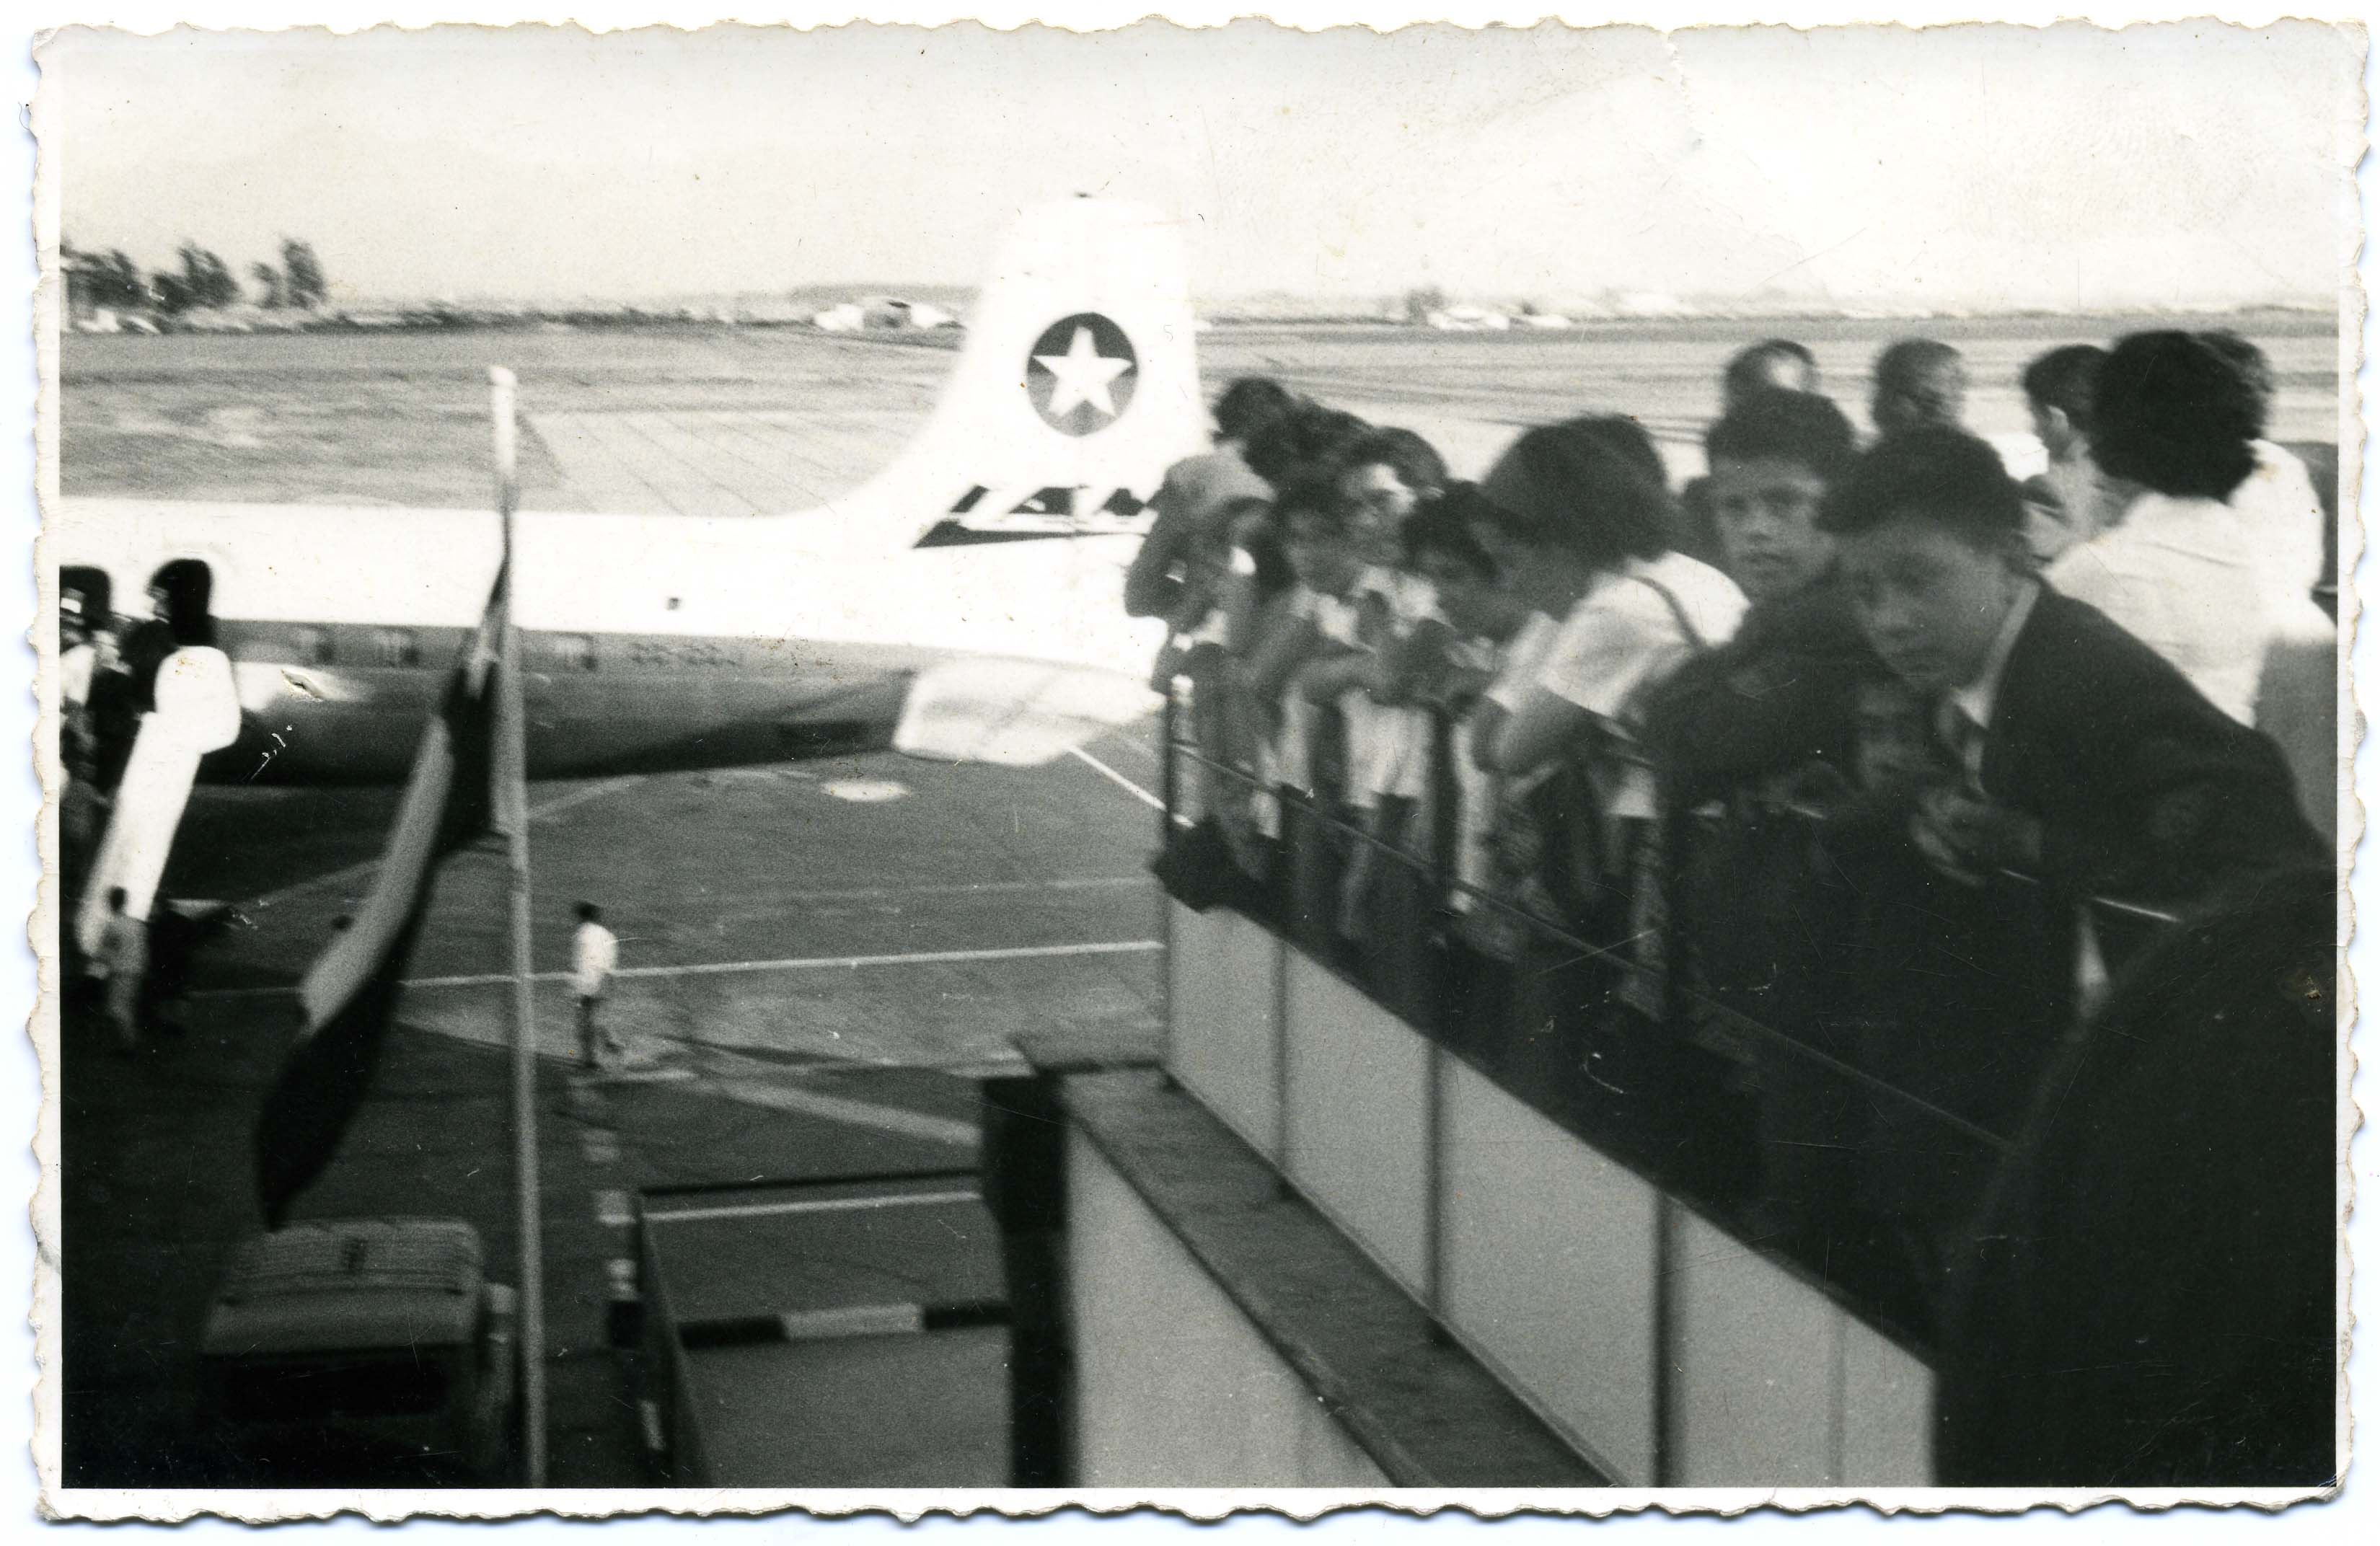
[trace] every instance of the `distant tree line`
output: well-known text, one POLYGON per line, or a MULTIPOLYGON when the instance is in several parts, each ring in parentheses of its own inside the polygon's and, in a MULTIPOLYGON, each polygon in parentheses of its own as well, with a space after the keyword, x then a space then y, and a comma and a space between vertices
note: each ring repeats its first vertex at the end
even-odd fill
MULTIPOLYGON (((197 308, 220 308, 241 304, 248 296, 222 257, 188 240, 177 249, 178 267, 146 273, 120 248, 102 253, 79 249, 69 241, 61 241, 61 261, 67 279, 70 304, 79 308, 152 309, 169 316, 197 308)), ((309 243, 294 238, 282 241, 280 268, 259 261, 249 270, 258 290, 257 303, 266 309, 317 309, 328 296, 322 264, 309 243)))

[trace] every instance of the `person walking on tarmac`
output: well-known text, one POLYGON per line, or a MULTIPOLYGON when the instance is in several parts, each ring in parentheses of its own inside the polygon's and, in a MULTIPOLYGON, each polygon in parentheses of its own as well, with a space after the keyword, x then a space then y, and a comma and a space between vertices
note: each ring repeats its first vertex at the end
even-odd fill
MULTIPOLYGON (((581 902, 576 911, 580 922, 574 936, 573 985, 577 996, 579 1037, 582 1067, 590 1071, 601 1068, 597 1050, 597 1012, 617 964, 617 938, 601 923, 601 910, 591 902, 581 902)), ((625 1051, 617 1037, 606 1033, 602 1035, 603 1050, 616 1058, 625 1051)))
POLYGON ((148 971, 148 932, 145 924, 128 914, 128 891, 121 887, 111 888, 108 898, 110 912, 92 971, 104 983, 104 1013, 113 1030, 115 1050, 128 1056, 137 1049, 143 985, 148 971))

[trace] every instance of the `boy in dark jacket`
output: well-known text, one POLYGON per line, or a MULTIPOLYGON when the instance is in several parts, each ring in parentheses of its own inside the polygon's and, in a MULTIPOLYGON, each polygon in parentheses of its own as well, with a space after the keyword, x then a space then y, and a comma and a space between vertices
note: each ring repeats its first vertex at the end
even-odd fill
POLYGON ((1809 393, 1771 389, 1751 395, 1713 426, 1706 439, 1710 504, 1727 570, 1753 605, 1729 644, 1685 663, 1651 695, 1641 734, 1662 769, 1665 791, 1673 806, 1687 807, 1820 757, 1842 768, 1850 749, 1852 686, 1872 658, 1835 573, 1833 537, 1817 525, 1825 495, 1856 460, 1850 421, 1829 400, 1809 393))
POLYGON ((1647 697, 1642 733, 1661 777, 1665 807, 1679 814, 1724 799, 1723 814, 1690 822, 1678 907, 1693 982, 1771 1033, 1704 1030, 1756 1086, 1763 1194, 1776 1229, 1831 1236, 1854 1186, 1851 1164, 1860 1148, 1864 1101, 1809 1052, 1840 1060, 1852 1052, 1839 1017, 1827 1013, 1853 920, 1853 897, 1819 857, 1803 791, 1825 781, 1845 791, 1855 779, 1855 693, 1874 663, 1835 573, 1833 538, 1816 525, 1825 494, 1855 460, 1854 430, 1828 398, 1769 386, 1740 396, 1707 433, 1706 498, 1725 567, 1753 604, 1733 640, 1684 664, 1647 697))
POLYGON ((1922 802, 1911 835, 1938 872, 1971 881, 2006 870, 2037 876, 2062 903, 2107 897, 2178 915, 2239 876, 2323 859, 2327 852, 2298 809, 2289 770, 2275 744, 2212 706, 2170 665, 2094 608, 2057 594, 2031 576, 2023 559, 2022 496, 1990 445, 1953 429, 1917 429, 1881 441, 1830 494, 1820 524, 1835 535, 1855 616, 1885 665, 1929 701, 1937 731, 1963 770, 1963 780, 1922 802))
POLYGON ((1948 1273, 1972 1240, 1971 1213, 1991 1169, 1973 1129, 2005 1139, 2034 1095, 2076 1007, 2078 970, 2086 943, 2120 970, 2123 942, 2087 924, 2085 902, 2109 898, 2177 915, 2191 913, 2230 882, 2327 857, 2301 815, 2278 749, 2210 704, 2171 665, 2093 608, 2054 592, 2031 576, 2020 491, 1989 445, 1953 429, 1913 428, 1882 441, 1830 491, 1820 524, 1835 536, 1844 590, 1863 634, 1900 683, 1943 760, 1940 775, 1883 830, 1830 832, 1830 857, 1859 903, 1840 977, 1819 996, 1852 1061, 1904 1095, 1877 1101, 1861 1139, 1862 1193, 1882 1218, 1886 1252, 1914 1271, 1910 1320, 1930 1321, 1948 1273))

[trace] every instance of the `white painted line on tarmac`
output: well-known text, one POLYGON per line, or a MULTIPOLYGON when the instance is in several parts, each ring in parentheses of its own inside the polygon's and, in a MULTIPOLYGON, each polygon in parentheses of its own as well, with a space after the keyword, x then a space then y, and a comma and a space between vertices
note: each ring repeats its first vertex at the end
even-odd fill
MULTIPOLYGON (((758 972, 971 962, 1152 952, 1163 948, 1161 940, 1145 939, 1110 942, 1081 942, 1057 945, 930 951, 866 956, 809 958, 625 968, 615 974, 623 978, 670 977, 758 972)), ((568 972, 540 973, 557 979, 567 978, 568 972)))
POLYGON ((1119 731, 1110 731, 1101 738, 1109 746, 1129 752, 1153 764, 1160 761, 1157 749, 1119 731))
POLYGON ((862 1210, 876 1208, 970 1202, 980 1201, 980 1192, 969 1190, 929 1192, 904 1192, 834 1199, 808 1199, 762 1203, 726 1204, 662 1212, 647 1212, 648 1224, 738 1217, 757 1217, 862 1210))
MULTIPOLYGON (((1164 948, 1162 940, 1137 940, 873 955, 690 963, 625 968, 613 973, 616 979, 640 979, 835 969, 847 970, 900 965, 925 965, 1157 952, 1164 948)), ((514 981, 510 973, 478 973, 407 979, 400 985, 407 988, 446 988, 502 985, 514 981)), ((188 996, 194 1000, 214 1000, 284 996, 295 992, 294 984, 200 990, 188 996)), ((532 973, 532 982, 569 981, 571 972, 558 970, 532 973)), ((625 1081, 631 1075, 598 1076, 625 1081)), ((657 1071, 652 1077, 673 1077, 657 1071)))
POLYGON ((674 1066, 665 1066, 650 1069, 609 1070, 587 1076, 589 1085, 635 1084, 685 1081, 698 1077, 692 1069, 674 1066))
POLYGON ((247 905, 257 907, 268 907, 320 888, 360 877, 377 869, 381 859, 375 857, 302 881, 297 882, 252 899, 247 905))
POLYGON ((774 915, 787 906, 821 902, 895 900, 917 897, 952 897, 1147 887, 1156 883, 1150 876, 1141 875, 1116 876, 1059 877, 1039 880, 953 883, 815 889, 757 896, 745 900, 770 904, 765 908, 747 908, 717 915, 731 920, 774 915))
POLYGON ((719 1093, 739 1102, 956 1147, 971 1146, 979 1140, 979 1129, 975 1123, 916 1112, 912 1110, 783 1085, 772 1081, 730 1078, 716 1081, 719 1093))
POLYGON ((855 803, 884 803, 905 798, 911 793, 909 787, 896 780, 881 779, 842 779, 823 783, 820 787, 831 797, 855 803))
POLYGON ((613 793, 623 791, 644 781, 647 775, 632 774, 613 778, 570 792, 531 808, 529 814, 531 821, 544 820, 563 812, 613 793))
POLYGON ((1152 809, 1162 811, 1166 808, 1162 800, 1080 747, 1068 748, 1070 754, 1129 792, 1152 809))
POLYGON ((593 1192, 598 1225, 609 1227, 625 1227, 635 1223, 635 1214, 628 1192, 619 1189, 602 1189, 593 1192))

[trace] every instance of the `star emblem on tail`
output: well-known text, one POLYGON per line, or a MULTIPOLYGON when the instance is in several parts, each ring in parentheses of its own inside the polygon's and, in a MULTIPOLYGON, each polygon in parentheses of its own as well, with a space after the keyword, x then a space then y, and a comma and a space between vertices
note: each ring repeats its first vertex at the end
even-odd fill
POLYGON ((1129 340, 1113 320, 1098 313, 1081 312, 1060 320, 1042 332, 1029 353, 1025 381, 1029 400, 1044 421, 1065 435, 1083 436, 1096 433, 1119 418, 1130 406, 1136 382, 1138 360, 1129 340))

